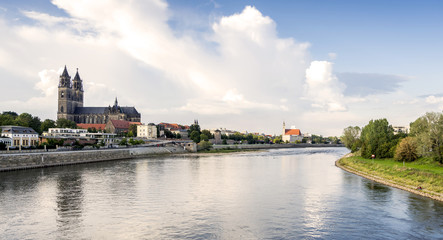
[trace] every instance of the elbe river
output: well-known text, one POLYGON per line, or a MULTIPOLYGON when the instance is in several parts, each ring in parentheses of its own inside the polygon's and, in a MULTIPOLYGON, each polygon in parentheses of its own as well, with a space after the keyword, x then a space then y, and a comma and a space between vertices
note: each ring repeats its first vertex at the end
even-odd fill
POLYGON ((443 239, 443 203, 379 184, 344 171, 334 166, 334 162, 349 151, 344 148, 307 148, 303 149, 282 149, 269 151, 200 156, 167 156, 28 170, 0 173, 0 239, 6 239, 443 239))

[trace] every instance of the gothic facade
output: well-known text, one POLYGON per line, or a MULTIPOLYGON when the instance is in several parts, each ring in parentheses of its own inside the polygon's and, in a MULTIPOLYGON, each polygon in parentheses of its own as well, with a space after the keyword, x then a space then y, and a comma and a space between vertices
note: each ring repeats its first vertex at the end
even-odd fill
POLYGON ((124 120, 134 122, 140 122, 141 118, 141 114, 133 107, 120 107, 116 98, 113 106, 103 107, 83 107, 83 101, 84 93, 82 81, 77 70, 75 77, 71 79, 65 66, 63 73, 60 77, 58 89, 58 104, 57 119, 64 118, 78 123, 97 124, 105 124, 110 120, 124 120))

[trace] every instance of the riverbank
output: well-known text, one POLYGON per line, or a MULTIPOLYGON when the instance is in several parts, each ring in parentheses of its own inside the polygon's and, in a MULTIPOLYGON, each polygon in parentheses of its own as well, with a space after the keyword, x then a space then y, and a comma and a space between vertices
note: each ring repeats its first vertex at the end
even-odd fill
POLYGON ((40 168, 66 165, 79 164, 126 159, 168 154, 179 154, 187 152, 182 146, 168 146, 166 147, 155 147, 133 148, 110 149, 96 150, 63 151, 55 152, 20 153, 8 154, 0 154, 0 172, 35 168, 40 168))
MULTIPOLYGON (((437 186, 441 184, 430 181, 431 182, 426 182, 422 179, 418 179, 414 177, 418 175, 425 178, 434 174, 427 171, 405 167, 399 167, 395 166, 390 168, 377 163, 377 159, 373 164, 372 160, 363 160, 357 159, 352 154, 348 154, 335 162, 336 166, 344 170, 379 183, 400 189, 419 195, 443 202, 443 192, 442 190, 443 186, 437 186), (403 172, 402 177, 394 173, 403 172), (421 190, 417 189, 419 186, 423 188, 421 190), (383 172, 380 170, 383 169, 383 172)), ((441 175, 437 174, 437 178, 441 181, 442 180, 441 175)))

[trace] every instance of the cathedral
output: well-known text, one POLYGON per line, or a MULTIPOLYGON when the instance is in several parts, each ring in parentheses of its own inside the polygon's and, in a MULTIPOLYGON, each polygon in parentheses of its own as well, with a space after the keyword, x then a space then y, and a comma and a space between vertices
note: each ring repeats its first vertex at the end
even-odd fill
POLYGON ((116 98, 113 106, 103 107, 83 107, 83 99, 84 93, 82 81, 77 70, 75 77, 71 80, 65 65, 63 73, 60 77, 58 89, 58 104, 57 119, 64 118, 78 123, 95 124, 105 124, 110 120, 123 120, 133 122, 140 122, 141 118, 141 114, 133 107, 120 107, 116 98))

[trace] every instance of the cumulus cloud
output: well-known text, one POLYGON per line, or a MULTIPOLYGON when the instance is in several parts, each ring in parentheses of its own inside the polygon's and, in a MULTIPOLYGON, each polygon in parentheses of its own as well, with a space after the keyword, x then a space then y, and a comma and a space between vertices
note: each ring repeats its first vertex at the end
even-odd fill
MULTIPOLYGON (((292 124, 303 123, 305 117, 313 112, 318 116, 325 112, 333 115, 338 123, 340 116, 334 113, 347 110, 345 103, 358 103, 364 101, 362 92, 382 93, 398 87, 399 81, 381 91, 371 85, 369 92, 355 82, 365 85, 366 81, 347 80, 346 74, 337 78, 332 72, 332 63, 321 61, 310 62, 309 42, 299 42, 293 38, 278 37, 277 24, 271 17, 263 15, 256 7, 248 6, 236 13, 219 17, 208 24, 206 29, 192 25, 196 20, 181 26, 180 33, 170 24, 175 15, 164 0, 130 1, 106 0, 88 1, 52 0, 53 4, 64 13, 58 16, 29 9, 20 12, 32 22, 13 22, 0 18, 0 75, 7 80, 11 90, 5 93, 8 100, 0 102, 0 108, 20 112, 26 111, 44 118, 56 118, 58 70, 66 64, 70 74, 74 75, 77 67, 84 82, 85 96, 85 106, 106 106, 113 103, 116 95, 122 105, 135 106, 142 114, 142 122, 172 121, 187 124, 198 118, 205 127, 224 127, 254 131, 274 129, 279 133, 282 120, 286 120, 292 124), (37 108, 32 107, 35 101, 40 103, 37 108), (300 101, 302 97, 307 101, 300 101)), ((321 131, 324 124, 318 121, 317 129, 321 131)), ((329 59, 334 59, 337 54, 329 53, 329 59)))
POLYGON ((342 92, 344 91, 345 85, 339 82, 336 76, 332 72, 332 63, 325 61, 312 61, 310 67, 306 71, 305 98, 313 102, 311 106, 317 108, 325 109, 332 112, 339 111, 343 111, 347 110, 342 92))

